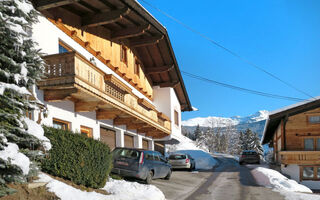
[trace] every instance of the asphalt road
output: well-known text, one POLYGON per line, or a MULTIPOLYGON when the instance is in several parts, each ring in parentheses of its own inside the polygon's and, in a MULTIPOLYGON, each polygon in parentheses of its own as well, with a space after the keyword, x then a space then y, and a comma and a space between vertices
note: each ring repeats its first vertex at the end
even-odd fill
POLYGON ((159 179, 153 181, 153 184, 157 186, 161 190, 162 190, 168 200, 245 200, 284 200, 284 197, 268 188, 257 186, 250 172, 251 169, 245 166, 240 166, 235 159, 220 156, 214 157, 219 160, 220 164, 214 169, 210 171, 193 172, 183 171, 174 171, 170 180, 168 181, 159 179))

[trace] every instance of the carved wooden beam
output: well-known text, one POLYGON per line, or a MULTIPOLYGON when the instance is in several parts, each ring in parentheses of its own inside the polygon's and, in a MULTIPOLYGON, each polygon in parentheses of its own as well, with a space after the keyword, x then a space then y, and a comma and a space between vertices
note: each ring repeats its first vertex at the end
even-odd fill
POLYGON ((117 10, 109 11, 96 14, 92 15, 89 15, 82 18, 82 26, 87 27, 92 27, 107 24, 115 22, 121 19, 122 19, 122 17, 130 13, 131 10, 128 8, 127 7, 117 10))
POLYGON ((137 129, 146 127, 150 126, 145 123, 131 123, 127 125, 127 129, 137 129))
POLYGON ((166 66, 156 67, 149 67, 145 69, 145 72, 147 75, 154 74, 167 72, 173 69, 174 67, 174 65, 164 65, 166 66))
POLYGON ((159 41, 163 39, 165 37, 162 35, 160 36, 155 36, 142 39, 135 39, 130 41, 130 47, 139 47, 153 45, 159 43, 159 41))
POLYGON ((74 93, 76 93, 79 91, 75 88, 70 88, 72 89, 45 89, 44 92, 44 100, 48 102, 61 101, 65 100, 69 97, 74 93))
POLYGON ((74 3, 80 1, 78 0, 40 0, 36 1, 35 5, 36 9, 40 11, 48 9, 62 6, 74 3))
POLYGON ((97 106, 98 106, 100 102, 95 102, 97 101, 91 102, 93 101, 89 102, 79 101, 77 102, 75 102, 75 112, 89 112, 97 110, 97 106))
POLYGON ((115 40, 118 39, 122 39, 126 38, 139 36, 145 33, 145 31, 149 30, 151 27, 151 25, 149 23, 148 25, 144 25, 136 27, 132 27, 120 30, 112 33, 111 35, 111 39, 115 40))
POLYGON ((152 131, 157 131, 157 129, 153 127, 143 127, 145 128, 141 128, 137 129, 137 132, 140 133, 146 133, 152 131))
POLYGON ((159 85, 161 87, 170 87, 174 88, 178 86, 180 82, 178 81, 175 81, 171 82, 157 82, 152 84, 155 86, 159 85))
POLYGON ((126 125, 130 123, 132 123, 137 119, 133 118, 129 117, 131 118, 115 118, 113 122, 114 125, 126 125))
POLYGON ((96 111, 96 119, 101 120, 106 120, 113 119, 117 118, 121 113, 122 115, 122 111, 115 109, 100 109, 96 111))

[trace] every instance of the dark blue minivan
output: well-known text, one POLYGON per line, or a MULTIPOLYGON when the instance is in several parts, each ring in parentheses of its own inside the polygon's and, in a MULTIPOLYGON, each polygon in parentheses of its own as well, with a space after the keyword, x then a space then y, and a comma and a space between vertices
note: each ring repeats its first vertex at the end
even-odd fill
POLYGON ((131 177, 143 180, 148 184, 152 183, 152 179, 163 178, 169 180, 171 175, 171 166, 165 158, 159 152, 140 149, 128 148, 115 148, 112 153, 113 155, 113 166, 112 173, 117 174, 124 177, 131 177))

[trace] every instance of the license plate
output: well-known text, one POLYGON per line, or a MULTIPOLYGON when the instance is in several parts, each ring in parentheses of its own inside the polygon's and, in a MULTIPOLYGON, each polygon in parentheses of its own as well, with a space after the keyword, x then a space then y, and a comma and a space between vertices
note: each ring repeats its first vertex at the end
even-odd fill
POLYGON ((128 166, 128 163, 127 162, 118 161, 116 162, 119 166, 120 165, 128 166))

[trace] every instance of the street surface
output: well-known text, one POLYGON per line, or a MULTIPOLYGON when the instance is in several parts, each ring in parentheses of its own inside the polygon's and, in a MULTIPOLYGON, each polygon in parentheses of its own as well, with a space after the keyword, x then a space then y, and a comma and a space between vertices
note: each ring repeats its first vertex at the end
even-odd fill
POLYGON ((210 171, 191 172, 185 171, 174 171, 170 180, 171 181, 161 180, 154 180, 153 184, 157 186, 161 190, 162 190, 168 200, 245 200, 284 200, 284 197, 268 188, 257 186, 250 172, 251 169, 245 166, 240 166, 235 159, 220 156, 214 156, 220 163, 216 168, 210 171))

